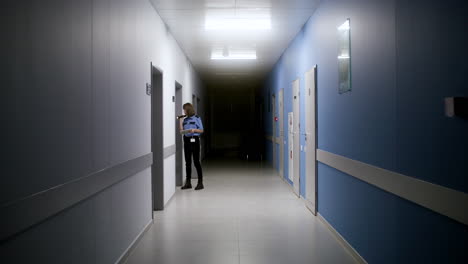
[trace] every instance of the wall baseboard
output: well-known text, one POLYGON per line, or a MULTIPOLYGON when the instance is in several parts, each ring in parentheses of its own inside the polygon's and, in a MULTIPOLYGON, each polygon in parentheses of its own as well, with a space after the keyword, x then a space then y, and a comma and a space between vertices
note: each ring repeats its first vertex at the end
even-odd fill
POLYGON ((357 263, 362 264, 367 264, 367 261, 347 242, 348 241, 343 238, 339 232, 335 230, 331 224, 319 213, 317 213, 317 217, 327 228, 332 234, 333 236, 345 249, 355 260, 357 263))
POLYGON ((144 235, 150 228, 154 222, 154 221, 152 218, 146 225, 144 228, 137 236, 122 254, 119 258, 115 263, 118 264, 122 264, 126 263, 128 259, 136 248, 138 244, 144 235))

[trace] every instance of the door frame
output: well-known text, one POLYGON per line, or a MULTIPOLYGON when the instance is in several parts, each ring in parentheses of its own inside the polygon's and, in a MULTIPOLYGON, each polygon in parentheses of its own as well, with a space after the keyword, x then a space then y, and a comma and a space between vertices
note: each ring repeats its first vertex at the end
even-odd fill
MULTIPOLYGON (((183 170, 183 140, 179 130, 179 119, 176 119, 175 132, 175 143, 176 147, 175 166, 175 182, 176 186, 183 186, 183 179, 184 175, 183 170)), ((175 108, 175 112, 176 116, 183 115, 182 103, 183 95, 183 86, 179 82, 175 81, 175 108)))
POLYGON ((152 204, 153 210, 164 210, 164 155, 163 157, 164 148, 163 144, 164 140, 163 120, 164 116, 163 109, 163 71, 151 63, 151 130, 151 150, 153 154, 153 162, 151 167, 152 195, 152 204))
MULTIPOLYGON (((195 111, 196 115, 198 115, 198 104, 197 95, 193 94, 192 95, 192 105, 195 111)), ((193 161, 193 157, 190 157, 190 159, 192 159, 191 167, 192 167, 191 171, 192 171, 191 179, 198 179, 198 174, 193 172, 197 172, 196 171, 195 165, 193 161)), ((200 150, 201 152, 201 147, 200 150)))
POLYGON ((294 174, 294 159, 295 157, 294 152, 294 148, 293 121, 294 117, 293 112, 288 112, 288 163, 288 180, 292 182, 293 186, 292 186, 294 190, 294 179, 295 181, 294 174))
POLYGON ((272 152, 273 150, 272 164, 274 169, 277 170, 277 145, 276 147, 277 140, 276 142, 277 132, 276 134, 277 123, 275 119, 276 115, 276 98, 274 92, 271 96, 271 107, 272 107, 271 111, 272 117, 271 115, 272 121, 272 152))
MULTIPOLYGON (((204 160, 205 156, 204 157, 205 149, 205 145, 204 147, 205 141, 203 135, 201 135, 200 138, 200 153, 199 158, 200 156, 200 162, 204 160)), ((200 110, 201 99, 197 96, 196 99, 196 114, 201 118, 202 122, 205 120, 199 112, 200 110)), ((204 126, 206 125, 204 124, 203 124, 204 126)))
POLYGON ((306 186, 305 195, 306 205, 311 212, 315 215, 317 215, 318 182, 317 159, 316 161, 317 153, 318 132, 317 119, 317 65, 314 65, 314 67, 305 73, 305 90, 306 94, 305 99, 305 112, 306 116, 305 121, 305 146, 306 144, 305 155, 306 160, 305 169, 305 182, 306 186), (314 78, 311 81, 310 78, 314 78))
POLYGON ((292 152, 293 158, 293 169, 294 177, 293 188, 296 195, 300 196, 300 150, 301 152, 300 145, 300 79, 298 78, 292 82, 292 90, 293 122, 293 154, 292 152))
POLYGON ((279 173, 282 178, 284 177, 284 147, 285 143, 284 138, 284 90, 282 87, 279 91, 278 96, 278 102, 279 110, 278 108, 279 115, 278 119, 280 132, 279 135, 280 144, 279 149, 279 173))

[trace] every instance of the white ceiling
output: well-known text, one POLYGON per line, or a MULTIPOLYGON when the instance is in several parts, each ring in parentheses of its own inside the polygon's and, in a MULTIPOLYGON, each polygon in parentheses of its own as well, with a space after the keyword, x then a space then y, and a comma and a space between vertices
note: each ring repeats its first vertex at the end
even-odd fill
POLYGON ((151 0, 156 9, 197 70, 206 82, 230 79, 260 79, 268 73, 291 41, 315 10, 321 0, 151 0), (205 20, 214 17, 221 19, 243 18, 252 19, 271 19, 271 29, 234 31, 206 31, 205 26, 205 20), (231 50, 244 49, 256 50, 258 60, 211 60, 211 53, 213 49, 227 49, 231 50))

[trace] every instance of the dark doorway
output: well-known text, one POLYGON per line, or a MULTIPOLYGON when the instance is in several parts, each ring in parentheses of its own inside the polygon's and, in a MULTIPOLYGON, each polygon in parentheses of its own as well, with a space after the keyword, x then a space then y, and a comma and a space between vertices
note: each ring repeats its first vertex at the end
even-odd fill
POLYGON ((163 140, 163 73, 151 64, 151 141, 151 147, 153 155, 152 174, 153 210, 164 210, 164 173, 163 140))

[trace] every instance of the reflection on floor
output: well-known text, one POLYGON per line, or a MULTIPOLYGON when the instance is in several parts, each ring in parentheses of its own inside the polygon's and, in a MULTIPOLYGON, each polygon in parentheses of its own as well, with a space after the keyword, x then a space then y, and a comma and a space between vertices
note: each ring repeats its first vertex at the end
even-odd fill
POLYGON ((211 160, 204 162, 205 190, 199 191, 190 190, 186 191, 178 190, 164 211, 155 213, 154 224, 143 237, 126 263, 135 264, 155 263, 168 264, 240 264, 274 264, 355 263, 353 259, 333 237, 326 227, 307 210, 303 203, 279 177, 272 169, 263 167, 260 162, 249 162, 237 161, 232 160, 211 160))

